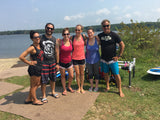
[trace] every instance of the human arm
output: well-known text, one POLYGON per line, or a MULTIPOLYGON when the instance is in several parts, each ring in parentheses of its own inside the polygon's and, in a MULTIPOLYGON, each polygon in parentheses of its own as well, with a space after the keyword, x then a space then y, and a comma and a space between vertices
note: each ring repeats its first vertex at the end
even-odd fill
POLYGON ((125 46, 124 42, 122 40, 119 44, 120 48, 120 51, 118 56, 114 57, 113 58, 114 61, 116 61, 122 56, 125 46))
POLYGON ((98 36, 96 35, 95 37, 97 41, 98 45, 100 45, 100 40, 98 36))
POLYGON ((37 61, 28 61, 25 57, 29 54, 34 54, 36 52, 33 46, 30 46, 29 48, 22 53, 19 57, 20 60, 29 65, 33 65, 37 64, 37 61))
POLYGON ((60 41, 62 40, 58 39, 56 41, 56 69, 58 72, 59 68, 59 51, 60 41))

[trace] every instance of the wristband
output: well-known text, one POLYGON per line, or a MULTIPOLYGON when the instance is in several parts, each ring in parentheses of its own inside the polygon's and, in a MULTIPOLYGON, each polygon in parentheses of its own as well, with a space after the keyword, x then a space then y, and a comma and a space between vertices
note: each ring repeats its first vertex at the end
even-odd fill
POLYGON ((56 63, 56 65, 59 65, 59 63, 56 63))

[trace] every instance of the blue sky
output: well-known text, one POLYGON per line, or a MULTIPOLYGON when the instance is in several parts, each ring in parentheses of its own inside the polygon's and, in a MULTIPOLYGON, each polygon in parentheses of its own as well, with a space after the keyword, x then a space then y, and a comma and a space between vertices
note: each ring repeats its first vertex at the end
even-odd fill
POLYGON ((17 30, 45 29, 44 28, 44 27, 47 22, 51 22, 55 24, 55 28, 73 27, 78 24, 82 24, 84 26, 96 25, 100 25, 101 21, 104 19, 109 19, 111 22, 111 24, 119 23, 123 21, 125 23, 130 23, 131 18, 132 20, 139 22, 156 22, 160 17, 160 0, 1 0, 0 9, 0 31, 17 30))

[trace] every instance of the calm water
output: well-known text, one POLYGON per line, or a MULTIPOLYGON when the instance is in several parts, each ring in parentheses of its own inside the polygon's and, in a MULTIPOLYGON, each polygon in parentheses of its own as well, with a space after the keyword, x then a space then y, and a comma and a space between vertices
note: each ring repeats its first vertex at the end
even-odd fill
MULTIPOLYGON (((12 58, 19 57, 20 54, 29 47, 32 43, 31 38, 30 40, 29 34, 22 34, 20 35, 0 35, 0 58, 12 58)), ((57 38, 62 38, 61 34, 58 33, 57 35, 55 32, 54 36, 57 38)))
MULTIPOLYGON (((0 35, 0 58, 14 58, 19 57, 20 54, 29 47, 32 43, 32 41, 30 39, 29 34, 22 34, 20 35, 0 35)), ((60 33, 54 33, 53 36, 57 38, 62 38, 62 34, 60 33)), ((75 33, 71 33, 72 36, 75 33)), ((96 36, 99 33, 95 33, 96 36)))

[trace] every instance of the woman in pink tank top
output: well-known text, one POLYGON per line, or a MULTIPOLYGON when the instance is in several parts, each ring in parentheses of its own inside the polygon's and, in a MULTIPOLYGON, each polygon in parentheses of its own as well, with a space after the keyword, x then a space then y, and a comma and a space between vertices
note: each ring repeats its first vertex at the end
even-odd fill
MULTIPOLYGON (((82 92, 80 93, 85 93, 84 88, 83 90, 84 81, 84 77, 85 61, 85 54, 84 47, 85 43, 84 40, 85 42, 84 38, 86 37, 82 37, 82 34, 81 36, 83 26, 81 25, 77 25, 75 30, 76 34, 76 35, 71 37, 73 46, 72 59, 74 67, 76 74, 76 79, 78 87, 77 93, 78 91, 78 93, 82 92)), ((83 36, 85 36, 84 34, 83 36)))
POLYGON ((60 62, 59 63, 61 76, 61 81, 63 89, 62 95, 67 95, 67 90, 71 92, 72 94, 74 91, 71 87, 71 83, 73 79, 73 70, 72 59, 71 55, 72 51, 72 43, 71 43, 69 30, 68 28, 64 28, 62 34, 63 38, 62 40, 58 39, 57 41, 58 45, 57 48, 59 52, 56 54, 59 54, 59 58, 56 59, 60 62), (69 75, 68 82, 69 80, 68 84, 68 88, 66 89, 65 71, 67 70, 69 75))

